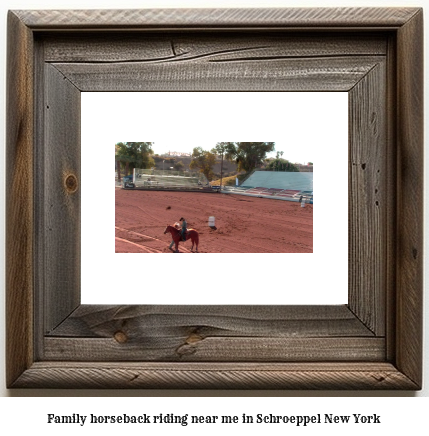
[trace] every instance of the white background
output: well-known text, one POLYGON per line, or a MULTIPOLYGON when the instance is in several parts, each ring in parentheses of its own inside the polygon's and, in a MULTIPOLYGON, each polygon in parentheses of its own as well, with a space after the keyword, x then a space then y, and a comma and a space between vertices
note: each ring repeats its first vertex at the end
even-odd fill
MULTIPOLYGON (((277 92, 138 92, 92 93, 81 93, 87 128, 88 142, 88 147, 96 145, 95 152, 106 152, 107 144, 101 143, 99 135, 107 139, 109 134, 124 138, 114 141, 130 141, 142 138, 151 143, 154 154, 162 154, 175 151, 192 154, 194 146, 210 150, 220 141, 235 141, 251 139, 275 142, 275 151, 267 153, 267 157, 275 157, 277 152, 284 152, 283 158, 293 163, 306 164, 313 161, 319 155, 333 155, 337 145, 344 149, 344 139, 347 147, 347 93, 277 92), (102 131, 95 132, 94 123, 103 127, 102 131), (328 136, 329 140, 323 141, 323 136, 328 136)), ((109 153, 109 164, 112 158, 109 153)))
MULTIPOLYGON (((284 391, 163 391, 42 390, 6 390, 3 376, 0 382, 0 396, 17 396, 17 398, 0 398, 0 429, 9 433, 27 431, 33 434, 78 434, 81 430, 74 426, 47 428, 46 413, 87 413, 111 412, 120 413, 163 409, 165 413, 179 411, 182 407, 191 408, 196 413, 215 413, 227 410, 229 414, 239 414, 243 411, 258 408, 263 413, 303 413, 320 412, 346 414, 365 412, 383 414, 386 418, 385 426, 374 426, 297 428, 289 427, 277 429, 266 427, 247 430, 247 434, 260 434, 265 431, 271 434, 326 434, 344 434, 361 436, 364 432, 369 435, 395 434, 399 431, 418 432, 427 427, 427 417, 429 388, 426 379, 422 392, 390 392, 312 391, 306 392, 284 391), (101 396, 126 397, 117 399, 105 398, 88 398, 101 396), (290 397, 313 397, 321 398, 290 398, 290 397), (47 398, 21 398, 38 396, 47 398), (412 396, 425 398, 403 398, 412 396)), ((427 1, 368 0, 330 1, 330 2, 279 0, 227 0, 213 1, 182 0, 148 1, 128 0, 115 1, 103 0, 85 0, 60 2, 56 0, 5 0, 0 4, 1 18, 1 34, 0 53, 2 65, 0 72, 2 86, 0 93, 3 108, 5 108, 5 79, 6 9, 63 8, 131 8, 154 7, 199 7, 204 6, 229 7, 358 6, 425 6, 427 1)), ((424 378, 428 377, 429 341, 427 298, 428 291, 425 283, 425 367, 424 378)), ((120 427, 102 427, 103 434, 117 434, 124 430, 120 427)), ((0 355, 4 356, 4 322, 0 326, 0 355)), ((4 290, 1 286, 0 319, 4 320, 4 290)), ((203 430, 208 434, 227 433, 227 429, 217 428, 203 430)), ((4 204, 1 203, 0 225, 4 230, 4 204)), ((142 434, 143 430, 139 427, 133 430, 126 428, 128 434, 142 434)), ((4 139, 4 117, 0 117, 0 133, 4 139)), ((425 36, 425 59, 429 59, 428 52, 429 42, 425 36)), ((0 359, 0 373, 4 374, 4 357, 0 359)), ((4 266, 0 271, 0 280, 4 284, 4 266)), ((4 247, 4 232, 0 232, 1 246, 4 247)), ((83 430, 88 434, 94 434, 92 427, 83 430)), ((236 433, 238 429, 230 427, 228 433, 236 433)), ((3 266, 5 255, 3 250, 0 255, 3 266)), ((1 182, 2 193, 5 184, 4 178, 1 182)), ((0 174, 4 174, 2 161, 0 174)), ((429 125, 426 120, 425 127, 429 125)))
MULTIPOLYGON (((348 288, 348 94, 344 92, 320 93, 218 93, 82 93, 82 304, 346 304, 348 288), (173 144, 186 140, 197 144, 200 138, 212 148, 219 141, 273 141, 285 150, 284 158, 288 158, 288 145, 294 155, 308 155, 315 164, 314 183, 314 253, 273 253, 267 254, 211 253, 189 256, 141 253, 115 253, 115 210, 115 192, 113 179, 114 143, 122 141, 162 141, 173 144), (196 271, 195 280, 184 279, 171 281, 163 275, 174 259, 175 271, 185 271, 188 267, 196 271), (140 271, 135 280, 129 280, 125 286, 121 271, 140 271), (329 289, 321 287, 320 283, 329 283, 329 289), (278 270, 283 278, 278 282, 278 270), (256 274, 252 265, 258 265, 256 274), (160 283, 159 277, 166 278, 160 283)), ((161 232, 157 237, 167 244, 172 239, 161 232)), ((204 238, 200 239, 200 249, 204 250, 204 238)), ((270 226, 270 222, 261 222, 261 226, 270 226)), ((140 217, 136 214, 136 226, 140 217)), ((161 223, 162 230, 167 223, 161 223)))

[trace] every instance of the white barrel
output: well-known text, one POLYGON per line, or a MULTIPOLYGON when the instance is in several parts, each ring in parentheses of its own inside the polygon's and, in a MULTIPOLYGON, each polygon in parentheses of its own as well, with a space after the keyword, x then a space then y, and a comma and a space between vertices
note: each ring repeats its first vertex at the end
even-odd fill
POLYGON ((303 198, 301 202, 301 207, 305 207, 305 201, 303 198))
POLYGON ((214 216, 210 216, 208 220, 208 224, 210 227, 214 227, 215 225, 215 218, 214 216))

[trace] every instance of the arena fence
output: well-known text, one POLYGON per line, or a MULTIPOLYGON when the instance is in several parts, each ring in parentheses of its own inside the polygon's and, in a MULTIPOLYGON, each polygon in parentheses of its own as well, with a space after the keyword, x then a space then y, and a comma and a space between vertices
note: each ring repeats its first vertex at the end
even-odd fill
POLYGON ((205 176, 202 173, 186 171, 159 170, 151 169, 141 169, 135 168, 132 177, 125 177, 122 185, 124 188, 143 189, 156 189, 163 190, 167 189, 190 190, 197 190, 206 189, 211 190, 209 182, 205 176))

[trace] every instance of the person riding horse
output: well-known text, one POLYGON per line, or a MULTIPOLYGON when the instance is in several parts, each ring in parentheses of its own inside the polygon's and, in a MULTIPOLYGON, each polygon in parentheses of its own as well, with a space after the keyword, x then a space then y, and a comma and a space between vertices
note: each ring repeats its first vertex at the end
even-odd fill
MULTIPOLYGON (((182 228, 181 230, 182 225, 177 222, 173 226, 167 225, 164 231, 164 234, 170 233, 173 239, 169 247, 170 250, 176 253, 180 252, 178 248, 180 240, 182 242, 182 228), (175 244, 175 250, 172 249, 173 244, 175 244)), ((190 228, 189 229, 184 226, 186 230, 186 240, 192 241, 192 246, 190 250, 192 252, 194 252, 194 246, 195 248, 195 252, 198 252, 199 236, 198 232, 194 229, 190 228)), ((182 224, 184 220, 186 225, 186 221, 182 217, 182 224)))
MULTIPOLYGON (((178 221, 182 221, 182 225, 178 222, 175 223, 174 226, 177 230, 180 230, 180 240, 185 241, 186 241, 187 224, 186 220, 183 217, 178 221)), ((169 249, 172 250, 172 246, 174 245, 174 240, 172 240, 170 244, 169 249)))
POLYGON ((180 222, 181 220, 182 224, 181 235, 181 240, 186 241, 187 223, 186 221, 182 216, 179 221, 180 222))

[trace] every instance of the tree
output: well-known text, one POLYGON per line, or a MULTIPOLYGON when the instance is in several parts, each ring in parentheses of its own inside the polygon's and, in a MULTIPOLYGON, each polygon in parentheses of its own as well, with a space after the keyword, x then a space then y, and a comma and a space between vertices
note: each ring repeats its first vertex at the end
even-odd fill
POLYGON ((248 172, 256 168, 261 165, 266 157, 267 153, 274 151, 275 147, 275 142, 230 142, 225 144, 226 158, 230 160, 235 160, 238 167, 238 171, 243 171, 248 172))
POLYGON ((189 166, 192 169, 197 169, 206 176, 209 181, 213 178, 214 174, 213 170, 216 160, 216 156, 211 152, 203 150, 200 146, 193 149, 192 160, 189 166))
POLYGON ((125 167, 125 175, 129 175, 129 165, 132 160, 133 160, 133 156, 130 153, 130 151, 126 145, 126 143, 120 142, 116 144, 115 149, 115 158, 118 163, 118 169, 119 181, 120 179, 120 168, 121 164, 126 166, 125 167))
POLYGON ((220 182, 220 186, 222 186, 223 170, 223 165, 224 155, 229 153, 229 155, 233 153, 235 149, 233 143, 229 142, 218 142, 215 147, 210 151, 213 153, 219 155, 221 155, 221 163, 220 182))
POLYGON ((182 161, 178 161, 174 163, 173 168, 177 171, 183 171, 185 166, 184 165, 182 161))
POLYGON ((155 166, 155 162, 153 158, 152 142, 120 142, 115 145, 116 154, 115 159, 120 162, 125 164, 125 170, 126 176, 134 168, 150 168, 155 166))
POLYGON ((271 160, 266 167, 267 170, 272 171, 280 171, 295 172, 299 172, 299 168, 295 165, 287 160, 281 158, 277 156, 275 159, 271 160))

